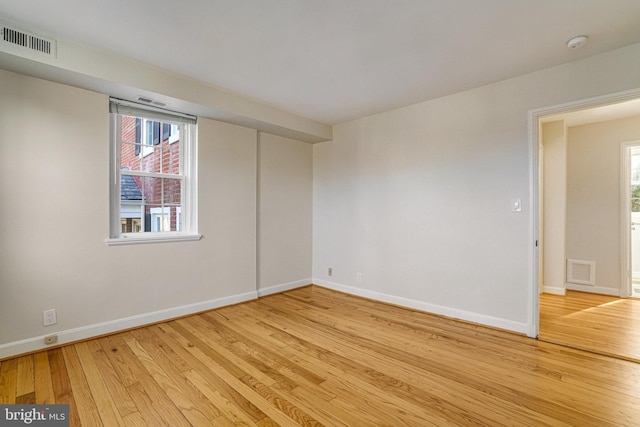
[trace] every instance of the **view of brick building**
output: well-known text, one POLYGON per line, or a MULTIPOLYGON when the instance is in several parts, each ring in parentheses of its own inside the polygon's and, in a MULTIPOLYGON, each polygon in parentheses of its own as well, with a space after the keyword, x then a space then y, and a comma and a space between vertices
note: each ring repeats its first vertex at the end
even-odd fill
POLYGON ((180 176, 180 157, 179 126, 127 115, 119 115, 121 134, 121 215, 122 233, 150 231, 181 231, 181 196, 182 180, 180 176), (169 175, 176 175, 175 179, 169 175))

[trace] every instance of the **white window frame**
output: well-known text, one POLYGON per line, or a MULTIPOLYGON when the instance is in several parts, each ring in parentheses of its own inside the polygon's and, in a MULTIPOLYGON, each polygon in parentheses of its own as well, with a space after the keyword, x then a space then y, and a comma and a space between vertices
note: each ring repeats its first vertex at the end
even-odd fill
MULTIPOLYGON (((111 99, 110 106, 110 126, 111 130, 110 147, 110 235, 106 242, 109 246, 136 244, 200 240, 202 236, 197 233, 197 127, 194 117, 140 105, 126 101, 111 99), (181 194, 182 198, 178 213, 182 216, 176 231, 152 231, 132 233, 123 233, 121 226, 121 196, 120 192, 121 180, 121 131, 119 115, 127 115, 172 124, 178 128, 181 140, 180 147, 180 178, 182 182, 181 194)), ((167 174, 149 173, 141 171, 128 171, 128 175, 163 177, 175 179, 176 175, 167 174)), ((142 222, 144 231, 144 214, 142 214, 142 222)), ((170 210, 168 206, 159 209, 170 210)))

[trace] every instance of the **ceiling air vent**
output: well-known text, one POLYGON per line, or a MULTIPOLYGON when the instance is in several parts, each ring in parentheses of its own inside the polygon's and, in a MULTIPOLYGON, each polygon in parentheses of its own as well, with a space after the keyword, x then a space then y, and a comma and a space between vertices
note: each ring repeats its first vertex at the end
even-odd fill
POLYGON ((29 57, 43 57, 56 58, 56 40, 49 39, 5 25, 0 24, 0 50, 11 53, 14 53, 29 57))

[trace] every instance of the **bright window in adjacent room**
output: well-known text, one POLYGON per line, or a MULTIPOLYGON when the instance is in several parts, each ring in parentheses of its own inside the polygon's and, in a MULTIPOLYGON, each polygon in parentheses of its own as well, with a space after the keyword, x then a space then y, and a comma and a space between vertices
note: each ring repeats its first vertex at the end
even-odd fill
POLYGON ((125 101, 112 99, 110 103, 111 121, 111 218, 110 237, 107 241, 110 245, 182 240, 196 240, 201 237, 197 232, 197 142, 195 117, 147 107, 125 101))

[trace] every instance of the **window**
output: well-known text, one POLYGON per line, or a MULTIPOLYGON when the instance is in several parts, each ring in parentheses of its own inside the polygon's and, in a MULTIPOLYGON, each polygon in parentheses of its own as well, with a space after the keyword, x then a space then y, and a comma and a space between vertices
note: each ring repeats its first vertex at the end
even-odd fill
POLYGON ((631 152, 631 212, 640 212, 640 149, 634 148, 631 152))
POLYGON ((110 237, 106 242, 111 245, 182 240, 196 240, 201 237, 197 232, 197 156, 197 147, 195 118, 186 115, 170 113, 160 109, 152 109, 129 102, 112 99, 110 104, 111 118, 111 179, 110 210, 111 218, 110 237))

